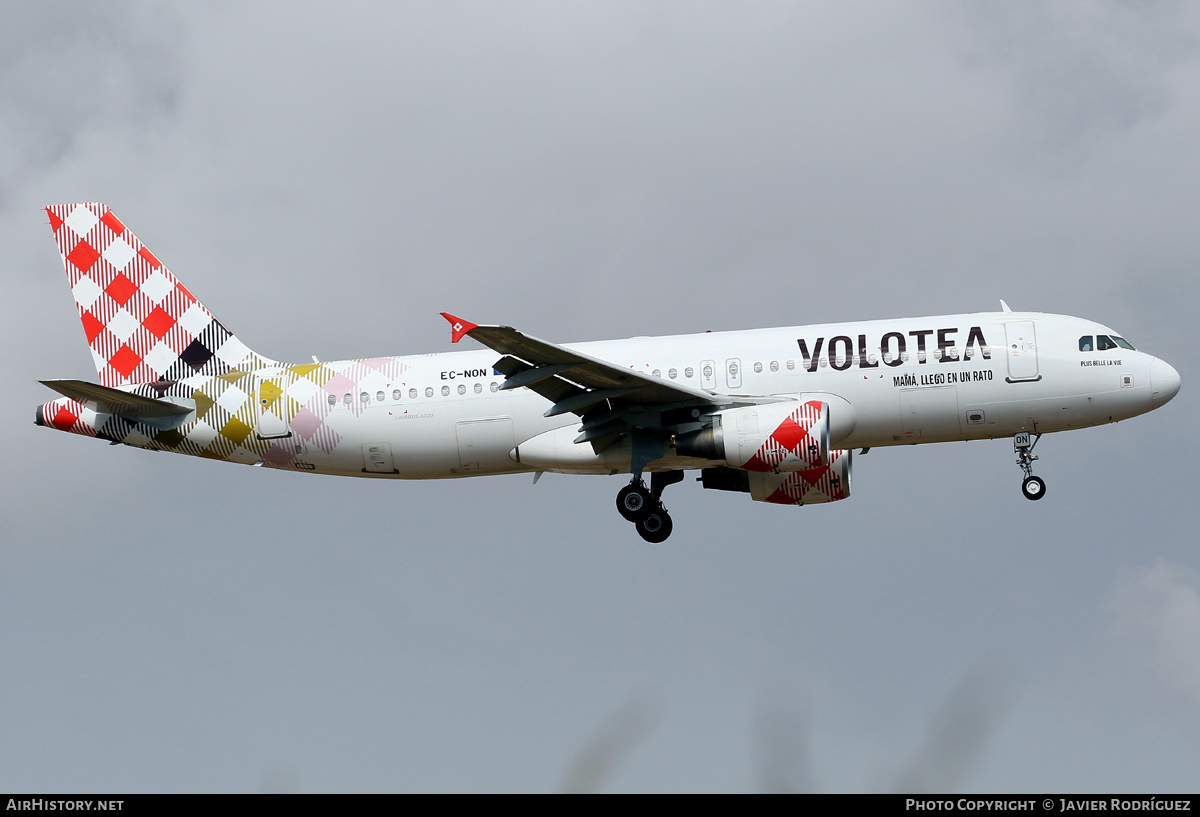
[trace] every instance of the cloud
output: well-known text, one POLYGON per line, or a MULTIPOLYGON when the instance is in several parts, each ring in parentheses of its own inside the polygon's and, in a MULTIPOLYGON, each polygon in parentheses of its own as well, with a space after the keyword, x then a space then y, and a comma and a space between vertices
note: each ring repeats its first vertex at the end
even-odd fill
POLYGON ((1195 52, 1196 41, 1187 22, 1188 5, 1179 3, 1069 2, 1050 5, 1037 3, 969 4, 959 11, 971 35, 967 58, 972 67, 995 71, 1015 113, 1021 142, 1026 140, 1042 154, 1041 169, 1058 174, 1077 169, 1097 141, 1125 131, 1169 109, 1173 101, 1169 73, 1195 52))
POLYGON ((793 708, 781 701, 772 701, 757 707, 752 725, 754 765, 758 774, 760 791, 767 793, 808 793, 818 791, 811 748, 811 725, 808 713, 793 708))
POLYGON ((562 789, 563 793, 596 793, 613 777, 618 768, 632 752, 652 735, 661 720, 661 703, 655 699, 634 696, 622 707, 607 718, 573 759, 566 773, 562 789))
POLYGON ((898 792, 944 792, 960 790, 967 784, 983 759, 1012 704, 1013 693, 1009 678, 995 666, 979 666, 964 675, 947 696, 931 720, 923 742, 902 770, 894 788, 898 792))
POLYGON ((142 129, 174 109, 179 91, 178 65, 170 46, 176 27, 171 14, 156 10, 151 14, 139 4, 130 2, 96 5, 81 1, 9 8, 0 37, 0 208, 8 204, 17 189, 67 154, 83 132, 91 128, 128 124, 142 129))
POLYGON ((1200 578, 1195 571, 1159 558, 1151 566, 1124 570, 1118 580, 1116 590, 1116 605, 1118 632, 1139 642, 1149 654, 1154 666, 1168 685, 1200 704, 1200 578))

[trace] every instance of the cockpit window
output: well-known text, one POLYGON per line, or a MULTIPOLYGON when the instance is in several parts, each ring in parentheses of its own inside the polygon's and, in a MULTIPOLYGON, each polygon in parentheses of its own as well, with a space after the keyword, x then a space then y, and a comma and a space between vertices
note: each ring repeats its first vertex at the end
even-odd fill
POLYGON ((1136 350, 1127 340, 1117 336, 1101 335, 1094 336, 1086 335, 1079 338, 1079 349, 1081 352, 1104 351, 1119 348, 1130 350, 1136 350))

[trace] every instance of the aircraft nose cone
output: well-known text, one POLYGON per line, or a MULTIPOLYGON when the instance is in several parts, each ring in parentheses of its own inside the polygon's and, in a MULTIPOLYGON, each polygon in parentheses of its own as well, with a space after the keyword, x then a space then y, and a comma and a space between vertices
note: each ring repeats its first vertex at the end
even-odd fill
POLYGON ((1154 358, 1150 366, 1151 396, 1152 406, 1156 408, 1170 401, 1179 391, 1181 379, 1179 374, 1171 365, 1160 359, 1154 358))

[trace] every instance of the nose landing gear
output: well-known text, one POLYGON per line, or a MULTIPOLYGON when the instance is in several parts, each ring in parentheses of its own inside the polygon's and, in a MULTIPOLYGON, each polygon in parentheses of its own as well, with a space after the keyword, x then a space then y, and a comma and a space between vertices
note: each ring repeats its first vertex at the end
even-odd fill
POLYGON ((616 501, 618 512, 628 521, 633 522, 639 535, 645 540, 652 543, 661 543, 669 537, 673 529, 673 524, 669 514, 662 504, 661 495, 666 486, 683 480, 683 471, 673 471, 664 473, 651 473, 651 487, 647 490, 639 474, 635 475, 629 484, 618 493, 616 501))
POLYGON ((1014 448, 1018 456, 1017 463, 1025 475, 1021 485, 1022 494, 1029 500, 1039 500, 1045 495, 1046 487, 1044 480, 1032 474, 1032 463, 1039 458, 1031 454, 1041 436, 1040 432, 1032 437, 1028 432, 1020 432, 1014 436, 1014 448))

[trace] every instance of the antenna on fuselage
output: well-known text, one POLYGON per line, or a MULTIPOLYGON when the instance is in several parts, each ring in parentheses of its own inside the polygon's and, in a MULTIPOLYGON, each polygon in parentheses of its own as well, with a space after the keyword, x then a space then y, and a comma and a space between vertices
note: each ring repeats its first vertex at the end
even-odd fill
POLYGON ((1000 302, 1003 312, 1008 313, 1012 312, 1011 308, 1007 304, 1002 298, 1000 302))

